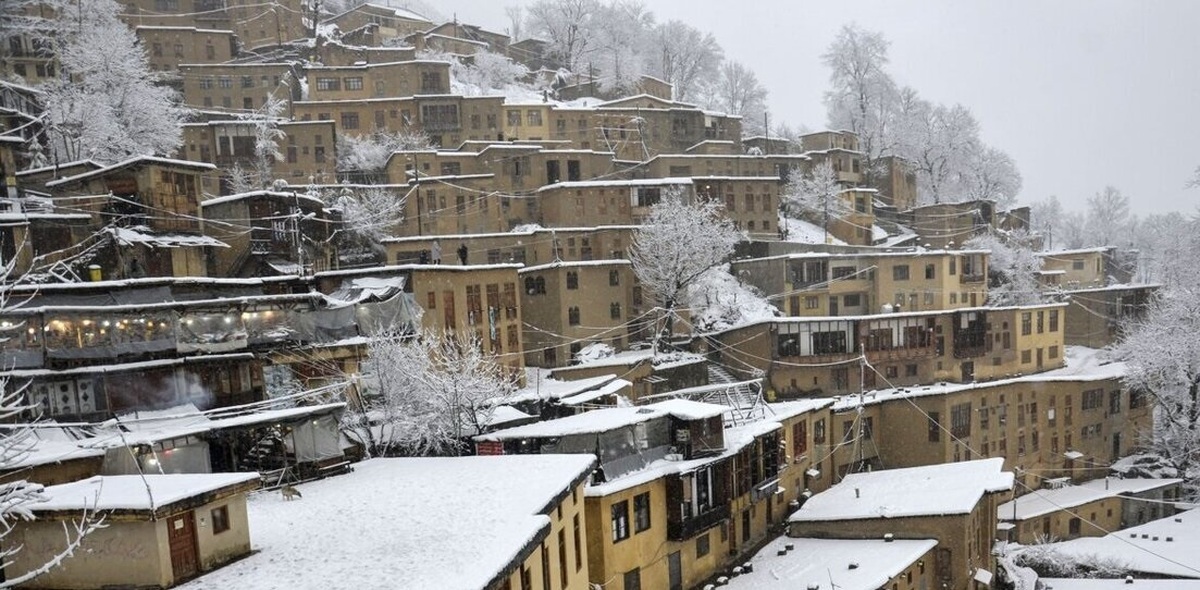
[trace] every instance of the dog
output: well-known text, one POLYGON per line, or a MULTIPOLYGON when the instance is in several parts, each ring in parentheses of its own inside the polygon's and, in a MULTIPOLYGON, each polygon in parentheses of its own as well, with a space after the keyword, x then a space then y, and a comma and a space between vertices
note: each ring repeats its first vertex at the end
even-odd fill
POLYGON ((286 485, 281 488, 281 493, 286 502, 294 499, 303 497, 300 491, 296 488, 290 485, 286 485))

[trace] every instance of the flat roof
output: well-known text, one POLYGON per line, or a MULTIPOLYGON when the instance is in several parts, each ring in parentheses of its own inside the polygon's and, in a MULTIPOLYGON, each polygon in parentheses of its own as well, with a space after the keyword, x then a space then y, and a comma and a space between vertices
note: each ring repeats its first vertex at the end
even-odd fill
POLYGON ((1014 482, 1013 473, 1003 471, 1003 457, 918 467, 849 474, 841 482, 811 498, 789 518, 789 522, 812 522, 879 519, 966 514, 973 510, 985 493, 1010 490, 1014 482))
POLYGON ((1001 520, 1024 520, 1079 506, 1093 502, 1126 494, 1136 494, 1181 483, 1183 479, 1126 479, 1106 477, 1056 489, 1038 489, 997 507, 997 517, 1001 520))
POLYGON ((400 580, 403 588, 489 588, 528 555, 536 555, 539 542, 551 533, 549 511, 592 471, 595 460, 591 455, 519 455, 503 456, 434 458, 375 458, 356 464, 352 473, 295 486, 303 493, 303 501, 285 501, 280 494, 263 494, 248 504, 256 553, 180 587, 187 589, 216 588, 394 588, 400 580), (317 562, 331 567, 312 567, 317 562))
POLYGON ((850 590, 876 590, 884 587, 890 579, 901 574, 937 545, 937 541, 929 539, 885 541, 881 539, 857 540, 794 538, 784 536, 771 541, 748 561, 753 565, 753 571, 729 579, 728 590, 803 590, 807 588, 850 590), (789 546, 793 548, 784 555, 777 554, 789 546))

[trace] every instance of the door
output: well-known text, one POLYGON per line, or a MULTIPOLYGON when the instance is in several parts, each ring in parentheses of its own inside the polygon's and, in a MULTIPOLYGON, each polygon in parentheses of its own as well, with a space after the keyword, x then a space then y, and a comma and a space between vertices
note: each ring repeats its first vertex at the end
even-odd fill
POLYGON ((173 576, 176 583, 182 580, 190 578, 198 573, 198 555, 194 515, 189 511, 169 517, 168 524, 168 536, 173 576))
POLYGON ((829 299, 829 316, 837 316, 839 311, 839 298, 836 296, 830 296, 829 299))
POLYGON ((683 590, 681 563, 680 552, 675 552, 668 555, 669 581, 669 590, 683 590))
POLYGON ((1044 362, 1043 349, 1038 347, 1036 350, 1036 366, 1038 370, 1042 370, 1044 362))
POLYGON ((1121 433, 1117 432, 1112 434, 1112 449, 1111 460, 1114 462, 1121 458, 1121 433))
POLYGON ((971 383, 974 379, 974 369, 973 362, 963 362, 960 367, 961 371, 961 379, 963 383, 971 383))

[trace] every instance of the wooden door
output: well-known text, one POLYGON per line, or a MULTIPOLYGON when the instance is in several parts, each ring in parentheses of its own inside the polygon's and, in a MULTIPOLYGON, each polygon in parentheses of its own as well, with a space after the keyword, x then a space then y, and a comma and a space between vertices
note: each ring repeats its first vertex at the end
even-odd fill
POLYGON ((188 511, 170 517, 168 521, 168 537, 174 581, 178 582, 189 578, 197 574, 199 566, 196 534, 194 516, 192 512, 188 511))

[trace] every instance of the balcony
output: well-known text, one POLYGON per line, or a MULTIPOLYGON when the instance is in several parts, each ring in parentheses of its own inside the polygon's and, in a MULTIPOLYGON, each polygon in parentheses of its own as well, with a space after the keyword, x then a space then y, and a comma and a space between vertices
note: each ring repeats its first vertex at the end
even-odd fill
POLYGON ((728 505, 720 505, 698 515, 676 522, 668 521, 668 538, 674 541, 683 541, 691 538, 697 534, 716 525, 729 518, 730 512, 728 505))
POLYGON ((987 278, 985 274, 979 273, 968 274, 964 272, 964 273, 960 275, 960 284, 975 283, 981 283, 985 282, 987 278))

